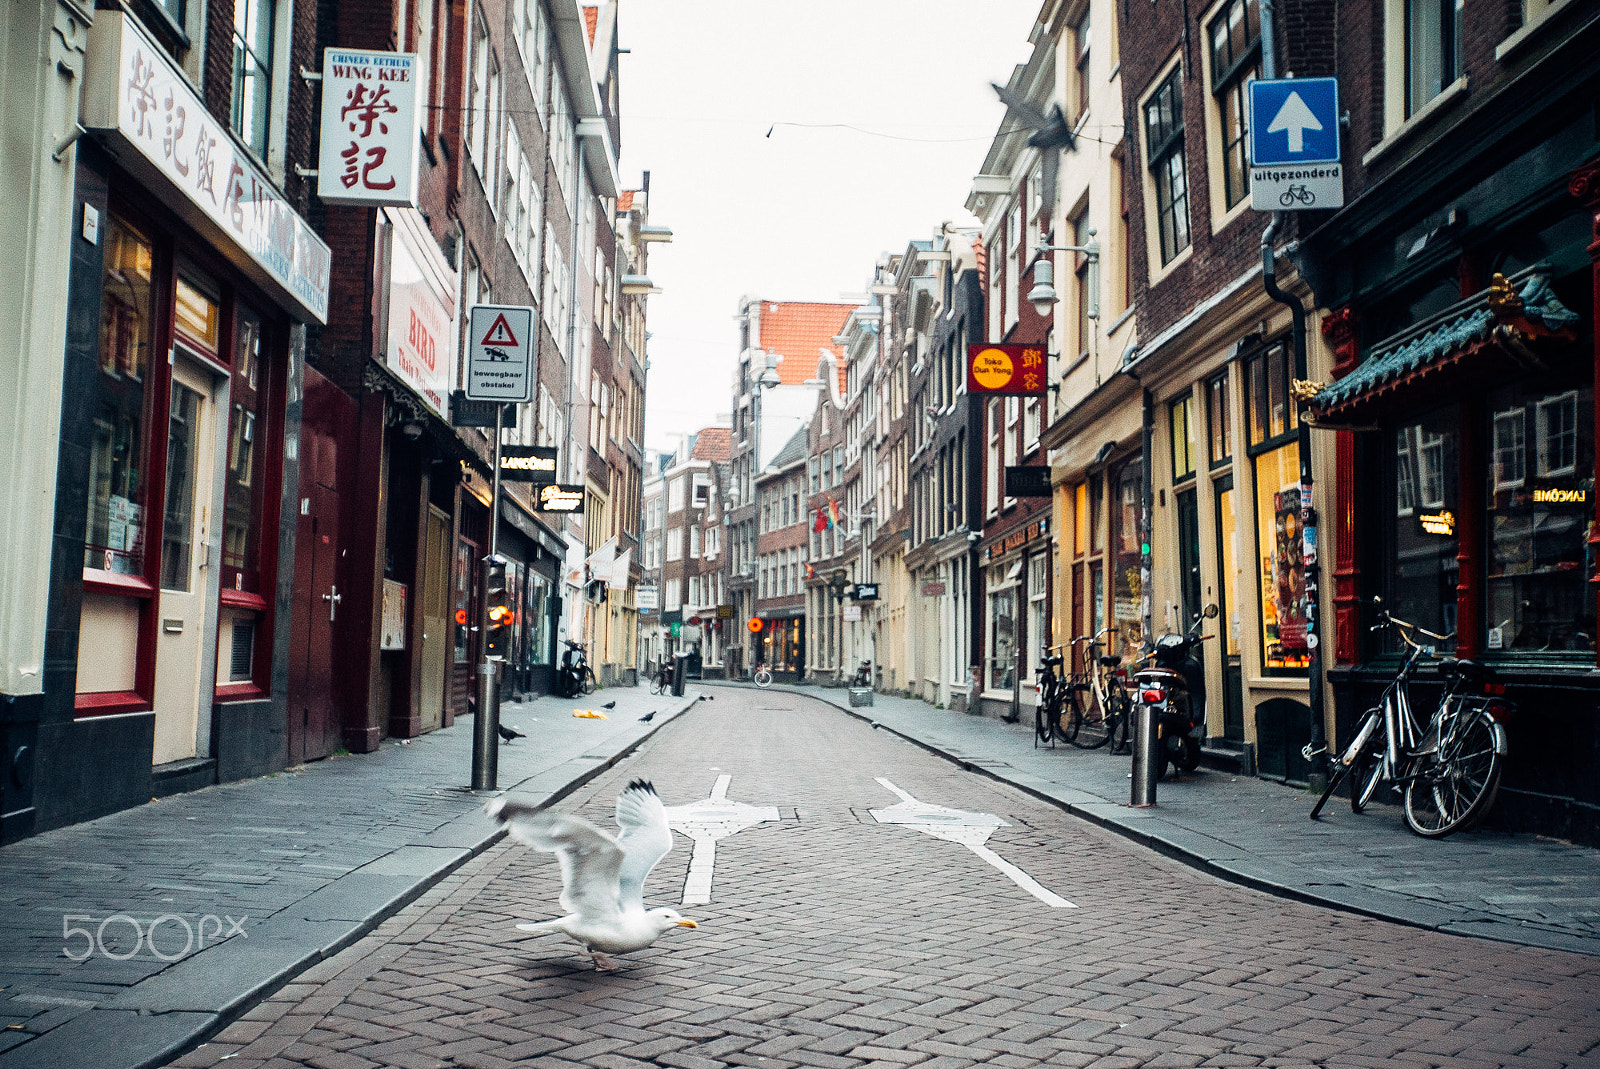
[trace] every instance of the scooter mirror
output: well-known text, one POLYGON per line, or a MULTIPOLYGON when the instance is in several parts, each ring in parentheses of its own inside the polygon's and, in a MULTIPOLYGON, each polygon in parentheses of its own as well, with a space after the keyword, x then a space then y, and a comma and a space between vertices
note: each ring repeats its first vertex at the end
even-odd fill
POLYGON ((1206 606, 1203 612, 1204 618, 1211 619, 1216 618, 1219 614, 1219 606, 1215 603, 1211 603, 1206 606))

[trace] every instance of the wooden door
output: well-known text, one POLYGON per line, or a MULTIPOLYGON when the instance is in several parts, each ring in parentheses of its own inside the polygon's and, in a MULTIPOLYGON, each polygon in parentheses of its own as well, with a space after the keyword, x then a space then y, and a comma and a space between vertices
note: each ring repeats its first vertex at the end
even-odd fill
POLYGON ((421 730, 425 732, 440 728, 442 721, 452 638, 450 627, 450 563, 451 527, 449 514, 430 506, 425 536, 422 603, 423 608, 421 658, 421 730))
POLYGON ((339 468, 341 452, 356 422, 355 403, 314 370, 307 367, 301 431, 300 509, 296 536, 295 575, 291 622, 287 732, 288 760, 291 765, 328 756, 340 745, 342 720, 335 678, 341 608, 345 587, 341 574, 339 468))

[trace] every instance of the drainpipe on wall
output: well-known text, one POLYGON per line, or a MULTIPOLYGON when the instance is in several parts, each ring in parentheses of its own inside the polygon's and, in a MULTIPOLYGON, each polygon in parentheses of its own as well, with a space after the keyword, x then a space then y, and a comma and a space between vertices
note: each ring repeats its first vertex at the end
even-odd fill
MULTIPOLYGON (((1322 791, 1327 785, 1326 738, 1324 727, 1323 660, 1318 614, 1317 515, 1311 504, 1313 487, 1310 424, 1303 418, 1298 420, 1297 442, 1300 470, 1300 520, 1303 544, 1304 614, 1309 661, 1308 670, 1310 719, 1310 743, 1302 752, 1310 767, 1309 781, 1312 791, 1322 791)), ((1292 318, 1292 341, 1294 357, 1294 378, 1302 383, 1308 379, 1306 340, 1306 310, 1299 297, 1281 289, 1276 280, 1273 241, 1278 225, 1276 216, 1263 233, 1261 248, 1264 289, 1268 296, 1289 308, 1292 318)))

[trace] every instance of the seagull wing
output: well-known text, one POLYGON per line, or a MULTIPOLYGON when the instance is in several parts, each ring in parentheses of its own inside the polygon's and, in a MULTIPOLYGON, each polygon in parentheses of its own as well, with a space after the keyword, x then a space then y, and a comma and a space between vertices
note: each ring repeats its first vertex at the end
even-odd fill
POLYGON ((623 909, 643 908, 642 892, 644 883, 651 870, 672 848, 673 839, 664 805, 649 782, 634 779, 616 801, 616 819, 621 830, 618 840, 622 853, 619 880, 619 901, 623 909))
POLYGON ((563 885, 559 903, 571 913, 594 920, 616 917, 619 911, 619 874, 624 854, 617 840, 588 821, 576 816, 540 811, 513 803, 506 803, 491 813, 507 822, 509 836, 538 850, 556 853, 561 868, 563 885))

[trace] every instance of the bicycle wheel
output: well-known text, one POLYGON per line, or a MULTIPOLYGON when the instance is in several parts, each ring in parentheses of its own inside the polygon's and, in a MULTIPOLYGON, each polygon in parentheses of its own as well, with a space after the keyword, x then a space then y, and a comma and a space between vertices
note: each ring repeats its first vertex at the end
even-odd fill
POLYGON ((1051 711, 1050 707, 1052 699, 1050 688, 1046 687, 1039 695, 1035 710, 1035 747, 1040 743, 1049 743, 1052 738, 1051 711))
POLYGON ((1081 734, 1085 726, 1084 712, 1077 692, 1069 690, 1057 694, 1052 722, 1058 738, 1062 741, 1075 746, 1082 746, 1081 734))
POLYGON ((1441 727, 1438 752, 1417 756, 1408 771, 1404 793, 1405 822, 1411 831, 1425 838, 1440 838, 1468 826, 1486 812, 1496 796, 1504 762, 1501 729, 1485 709, 1475 708, 1459 713, 1441 727))
POLYGON ((1352 811, 1359 814, 1372 803, 1385 779, 1383 755, 1386 748, 1386 733, 1381 723, 1355 757, 1349 769, 1351 779, 1350 800, 1352 811))
POLYGON ((757 669, 753 676, 753 680, 758 687, 765 688, 770 686, 773 680, 770 670, 763 667, 757 669))
POLYGON ((1077 723, 1070 740, 1075 746, 1085 749, 1094 749, 1105 745, 1110 739, 1107 716, 1103 708, 1097 703, 1086 706, 1074 699, 1073 717, 1077 723))
POLYGON ((1334 762, 1335 771, 1311 812, 1310 819, 1316 820, 1328 800, 1340 784, 1349 774, 1350 768, 1339 762, 1334 762))
POLYGON ((593 693, 596 688, 596 681, 592 668, 585 667, 583 671, 581 689, 583 694, 587 695, 593 693))
POLYGON ((1112 753, 1124 753, 1128 751, 1131 713, 1131 702, 1119 683, 1111 692, 1110 709, 1107 714, 1107 738, 1112 753))

